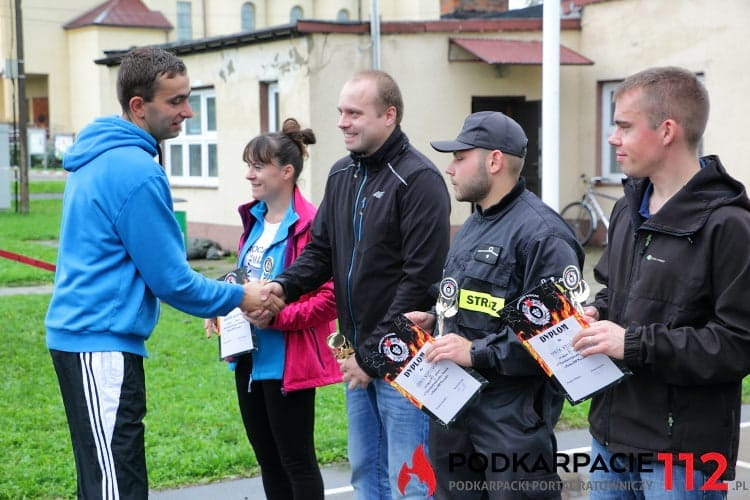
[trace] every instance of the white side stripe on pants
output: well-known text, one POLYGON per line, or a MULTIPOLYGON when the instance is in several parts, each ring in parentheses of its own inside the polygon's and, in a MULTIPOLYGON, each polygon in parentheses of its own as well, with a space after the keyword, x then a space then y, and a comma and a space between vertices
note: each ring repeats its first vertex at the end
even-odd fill
POLYGON ((119 492, 111 444, 120 398, 120 393, 124 377, 124 358, 121 352, 95 352, 93 353, 80 353, 83 386, 91 428, 96 445, 99 465, 102 475, 102 499, 119 500, 119 492))

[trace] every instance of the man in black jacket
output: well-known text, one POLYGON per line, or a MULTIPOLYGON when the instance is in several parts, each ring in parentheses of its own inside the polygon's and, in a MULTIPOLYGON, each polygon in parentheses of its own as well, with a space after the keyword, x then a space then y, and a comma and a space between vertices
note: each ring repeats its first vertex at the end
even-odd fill
MULTIPOLYGON (((323 200, 314 221, 312 239, 300 257, 269 286, 269 290, 291 302, 333 277, 337 303, 339 328, 354 348, 354 355, 340 362, 344 380, 347 384, 347 407, 349 431, 349 458, 352 469, 352 483, 357 499, 390 498, 398 495, 398 476, 403 463, 411 464, 415 449, 426 442, 428 427, 427 417, 381 378, 383 374, 373 361, 379 358, 379 343, 388 331, 391 323, 401 312, 429 309, 434 302, 427 293, 431 284, 439 280, 449 242, 450 220, 450 200, 444 180, 434 164, 411 145, 399 126, 403 113, 403 104, 399 88, 389 75, 380 71, 366 71, 355 74, 344 86, 339 99, 339 126, 350 154, 336 162, 330 170, 323 200)), ((405 498, 426 498, 426 485, 414 479, 407 483, 405 498)))
MULTIPOLYGON (((570 228, 558 214, 525 188, 521 175, 528 139, 519 124, 501 112, 482 111, 469 115, 457 140, 431 142, 436 151, 453 153, 453 160, 445 170, 451 179, 457 200, 475 203, 477 208, 454 237, 445 265, 445 277, 455 279, 460 289, 456 314, 444 321, 447 334, 433 340, 427 355, 429 361, 449 360, 478 370, 489 382, 477 399, 470 403, 448 427, 431 422, 429 443, 430 455, 438 484, 436 498, 447 500, 533 498, 560 498, 560 478, 555 469, 556 444, 553 430, 562 409, 563 397, 518 339, 514 331, 499 318, 497 311, 507 303, 546 280, 560 280, 567 266, 583 267, 584 253, 570 228)), ((435 319, 430 313, 413 312, 407 316, 427 330, 433 330, 435 319)))
MULTIPOLYGON (((645 496, 671 494, 670 498, 688 498, 725 496, 727 485, 720 480, 734 479, 738 448, 742 378, 750 372, 750 261, 747 256, 750 245, 750 202, 742 184, 728 175, 717 156, 698 157, 699 145, 708 119, 709 101, 706 89, 693 73, 678 67, 647 69, 624 80, 614 93, 616 127, 609 140, 625 175, 625 197, 615 204, 609 230, 609 244, 595 270, 597 280, 606 286, 586 310, 591 326, 574 337, 574 347, 584 355, 603 353, 622 361, 634 375, 592 400, 589 417, 593 454, 612 464, 611 458, 641 455, 644 462, 620 470, 595 470, 591 478, 604 481, 628 481, 645 489, 645 496)), ((600 491, 591 491, 591 498, 613 498, 600 491)))

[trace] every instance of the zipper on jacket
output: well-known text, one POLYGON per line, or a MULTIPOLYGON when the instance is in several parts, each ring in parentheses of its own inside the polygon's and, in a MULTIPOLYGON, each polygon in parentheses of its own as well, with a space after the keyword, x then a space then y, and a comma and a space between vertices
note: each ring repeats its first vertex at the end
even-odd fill
POLYGON ((604 413, 604 417, 605 419, 603 427, 604 431, 604 443, 601 443, 605 446, 609 445, 610 430, 609 425, 612 408, 611 402, 612 396, 612 389, 608 389, 604 396, 605 399, 604 406, 606 410, 604 413))
MULTIPOLYGON (((356 321, 354 317, 351 296, 351 282, 356 252, 361 236, 363 224, 363 217, 366 201, 366 197, 361 197, 368 175, 367 169, 365 166, 363 177, 358 188, 353 206, 352 223, 353 238, 350 265, 347 274, 347 305, 352 323, 353 333, 353 346, 357 348, 357 330, 356 321)), ((353 177, 357 178, 361 167, 361 163, 359 163, 353 177)))
POLYGON ((672 412, 670 411, 668 414, 667 425, 668 423, 668 431, 667 433, 668 437, 672 437, 673 433, 673 425, 674 421, 672 412))
POLYGON ((667 386, 668 391, 667 400, 668 406, 667 411, 668 409, 667 422, 667 436, 671 438, 673 434, 673 427, 674 421, 672 409, 673 403, 673 391, 671 386, 667 386))
POLYGON ((643 256, 646 252, 648 248, 650 245, 652 238, 652 233, 648 233, 645 240, 644 245, 641 250, 640 255, 643 256))

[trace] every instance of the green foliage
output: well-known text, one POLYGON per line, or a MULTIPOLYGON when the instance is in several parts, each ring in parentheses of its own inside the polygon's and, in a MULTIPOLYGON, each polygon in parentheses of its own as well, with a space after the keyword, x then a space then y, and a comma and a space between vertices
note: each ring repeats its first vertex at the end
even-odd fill
POLYGON ((590 403, 590 399, 574 406, 565 401, 561 416, 556 427, 558 431, 577 428, 584 428, 588 426, 587 419, 590 403))

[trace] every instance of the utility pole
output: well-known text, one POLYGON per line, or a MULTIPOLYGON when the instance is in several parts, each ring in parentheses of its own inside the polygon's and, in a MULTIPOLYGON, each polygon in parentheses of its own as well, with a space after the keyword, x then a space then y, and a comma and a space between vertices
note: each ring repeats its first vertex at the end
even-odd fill
POLYGON ((15 0, 16 53, 17 61, 17 88, 18 116, 19 120, 17 133, 18 147, 19 177, 20 191, 20 213, 25 214, 29 214, 29 170, 27 148, 27 135, 28 109, 26 101, 26 79, 24 61, 23 29, 21 5, 21 0, 15 0))

